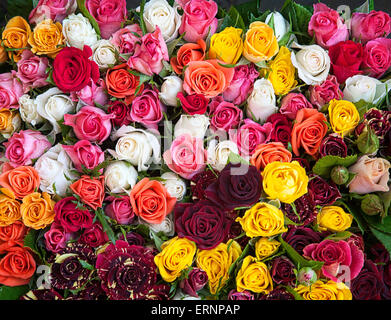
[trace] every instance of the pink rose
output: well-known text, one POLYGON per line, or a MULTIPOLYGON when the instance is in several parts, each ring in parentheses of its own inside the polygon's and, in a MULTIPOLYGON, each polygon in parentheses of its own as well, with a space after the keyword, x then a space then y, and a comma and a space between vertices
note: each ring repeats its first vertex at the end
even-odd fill
POLYGON ((343 98, 343 93, 340 89, 337 79, 334 75, 329 75, 323 83, 319 85, 312 86, 309 88, 310 98, 311 103, 319 109, 332 100, 335 99, 339 100, 343 98))
POLYGON ((200 39, 205 39, 208 34, 213 34, 217 31, 218 21, 216 15, 218 11, 218 7, 216 3, 212 0, 191 0, 185 4, 183 8, 184 12, 183 11, 182 21, 181 25, 179 29, 179 33, 182 34, 185 32, 184 39, 188 42, 196 42, 200 39))
POLYGON ((263 125, 258 124, 252 120, 247 118, 242 123, 237 130, 230 130, 229 134, 230 140, 236 143, 241 155, 245 157, 251 156, 254 153, 255 149, 259 144, 267 142, 270 140, 270 137, 273 127, 272 123, 268 122, 263 125))
POLYGON ((86 168, 90 170, 94 169, 98 165, 104 161, 104 153, 99 146, 94 145, 87 140, 79 140, 76 144, 72 145, 62 145, 63 148, 69 156, 75 167, 79 172, 83 172, 82 165, 86 168))
POLYGON ((106 215, 115 220, 120 224, 127 225, 132 224, 137 219, 134 213, 130 202, 130 198, 127 196, 122 196, 119 198, 112 196, 108 196, 105 201, 109 202, 105 207, 105 211, 106 215))
POLYGON ((357 162, 349 168, 349 172, 356 174, 348 186, 351 193, 365 194, 373 192, 385 192, 389 191, 388 182, 389 178, 389 174, 390 162, 382 158, 371 158, 366 155, 364 155, 359 158, 357 162))
POLYGON ((374 39, 382 37, 386 37, 390 34, 391 30, 391 18, 386 12, 373 10, 369 13, 364 13, 356 12, 352 14, 351 23, 351 28, 352 36, 356 41, 360 41, 365 44, 367 42, 374 39))
POLYGON ((160 101, 159 96, 159 92, 148 87, 142 91, 142 93, 136 96, 132 102, 131 110, 130 115, 131 120, 142 124, 149 129, 156 131, 158 130, 158 124, 163 118, 163 111, 165 111, 164 105, 160 101))
POLYGON ((313 107, 303 94, 299 93, 289 93, 283 98, 281 102, 280 113, 286 116, 291 120, 292 120, 296 119, 296 115, 299 110, 305 108, 313 108, 313 107))
POLYGON ((212 100, 209 106, 209 115, 211 118, 211 129, 215 131, 219 130, 223 130, 228 132, 228 130, 234 128, 242 121, 243 117, 243 111, 233 104, 234 103, 224 101, 222 96, 218 96, 212 100))
POLYGON ((67 240, 68 241, 71 237, 71 233, 66 232, 64 228, 58 223, 54 222, 50 227, 50 231, 49 229, 44 235, 45 241, 45 245, 48 250, 54 253, 57 253, 66 247, 67 240))
POLYGON ((6 73, 0 74, 0 108, 19 108, 18 100, 22 96, 24 92, 22 83, 15 77, 16 73, 14 70, 12 73, 6 73))
POLYGON ((17 64, 18 70, 16 75, 22 82, 25 94, 32 88, 42 87, 49 84, 46 80, 47 76, 46 70, 48 66, 48 59, 45 57, 39 57, 35 55, 29 50, 24 50, 21 56, 21 60, 19 60, 17 64))
POLYGON ((379 39, 372 40, 367 43, 364 48, 364 52, 363 63, 361 68, 368 74, 373 77, 380 78, 391 66, 391 39, 385 38, 377 38, 379 39))
POLYGON ((121 54, 133 54, 134 50, 135 50, 136 42, 139 42, 143 34, 141 29, 138 24, 133 24, 125 27, 119 30, 114 33, 111 40, 110 40, 112 44, 116 46, 121 54), (136 37, 135 33, 140 35, 140 37, 136 37))
POLYGON ((45 19, 51 18, 53 21, 57 21, 62 22, 67 16, 72 14, 76 12, 77 6, 77 0, 39 0, 38 4, 31 12, 29 16, 29 20, 30 24, 36 24, 45 19))
POLYGON ((170 149, 166 150, 163 155, 163 159, 170 169, 182 177, 186 179, 190 179, 199 172, 203 171, 206 165, 206 160, 207 154, 203 147, 203 139, 193 137, 189 134, 183 134, 174 139, 171 145, 170 149))
POLYGON ((91 77, 88 84, 79 91, 71 92, 71 99, 74 101, 82 100, 85 104, 90 105, 94 105, 95 102, 100 105, 104 105, 108 103, 108 97, 106 93, 106 85, 104 80, 100 79, 95 83, 91 77))
POLYGON ((110 134, 111 130, 111 119, 115 116, 111 114, 107 114, 102 110, 96 107, 90 106, 83 106, 77 114, 64 114, 64 124, 72 127, 77 138, 81 140, 85 139, 86 140, 100 144, 107 139, 110 134))
POLYGON ((347 26, 336 10, 331 9, 326 5, 322 3, 317 3, 313 5, 314 11, 309 23, 308 28, 308 32, 312 37, 315 33, 316 43, 326 49, 335 44, 339 42, 348 40, 349 34, 347 26))
POLYGON ((49 142, 47 138, 38 131, 29 130, 25 130, 18 133, 14 133, 10 139, 3 144, 6 148, 5 156, 9 161, 10 165, 14 167, 20 166, 31 165, 33 160, 41 156, 45 151, 51 147, 51 143, 49 142))
POLYGON ((103 230, 103 228, 101 224, 97 222, 96 222, 90 227, 85 229, 80 237, 80 243, 86 244, 94 248, 96 248, 104 244, 109 240, 107 235, 103 230))
POLYGON ((350 274, 350 280, 354 279, 360 272, 364 263, 364 253, 352 242, 341 241, 335 241, 327 239, 319 243, 308 244, 303 250, 303 255, 308 258, 317 261, 323 261, 324 263, 322 270, 324 276, 336 282, 341 282, 342 278, 338 278, 344 275, 347 276, 346 271, 340 268, 342 267, 349 268, 350 274))
POLYGON ((154 74, 159 74, 163 68, 162 60, 169 61, 167 46, 160 31, 159 27, 156 27, 156 30, 152 33, 148 33, 141 38, 136 46, 134 54, 129 59, 127 63, 129 67, 147 75, 151 76, 154 74))
POLYGON ((115 32, 121 28, 121 24, 126 20, 127 14, 126 4, 126 0, 86 0, 85 5, 90 14, 95 18, 99 26, 101 33, 102 38, 109 39, 112 35, 115 32))
POLYGON ((259 72, 255 68, 253 63, 246 65, 241 65, 234 68, 235 73, 230 85, 223 93, 224 100, 232 102, 236 105, 242 104, 248 97, 252 90, 254 81, 259 76, 259 72))

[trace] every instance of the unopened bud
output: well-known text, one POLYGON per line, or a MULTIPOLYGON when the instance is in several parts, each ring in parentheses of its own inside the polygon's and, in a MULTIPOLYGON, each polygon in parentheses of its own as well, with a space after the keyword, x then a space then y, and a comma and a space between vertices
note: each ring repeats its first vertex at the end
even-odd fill
POLYGON ((316 282, 317 278, 317 275, 315 271, 309 267, 305 267, 300 269, 297 275, 297 279, 299 283, 304 285, 309 286, 316 282))
POLYGON ((341 185, 347 182, 349 178, 349 172, 347 168, 343 166, 337 166, 333 167, 330 174, 331 176, 332 181, 338 185, 341 185))
POLYGON ((384 211, 384 208, 383 203, 380 197, 375 194, 369 194, 365 195, 361 202, 361 208, 364 213, 368 215, 378 215, 378 214, 382 215, 384 211))

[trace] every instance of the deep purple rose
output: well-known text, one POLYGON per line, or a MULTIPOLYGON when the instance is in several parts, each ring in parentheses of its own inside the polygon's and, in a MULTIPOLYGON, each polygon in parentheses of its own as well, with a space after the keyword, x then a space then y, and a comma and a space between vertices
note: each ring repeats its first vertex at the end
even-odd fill
POLYGON ((346 144, 342 138, 335 134, 330 134, 323 139, 319 148, 319 153, 321 157, 323 157, 329 155, 335 156, 346 157, 347 155, 347 151, 348 149, 346 144))
POLYGON ((336 200, 341 198, 340 192, 337 186, 331 181, 329 182, 321 177, 314 174, 310 174, 309 177, 310 179, 308 183, 308 193, 312 199, 315 205, 323 206, 332 205, 336 200))
POLYGON ((245 290, 241 292, 239 292, 234 289, 233 289, 229 292, 228 296, 228 300, 253 300, 255 299, 253 294, 249 291, 245 290))
POLYGON ((194 297, 198 297, 197 291, 201 290, 205 286, 208 281, 208 277, 205 271, 197 268, 193 268, 189 273, 187 278, 183 279, 180 283, 180 287, 184 293, 194 297))
POLYGON ((288 226, 288 232, 283 234, 283 239, 296 250, 299 254, 303 255, 303 248, 310 244, 320 242, 323 238, 322 234, 314 231, 313 229, 306 227, 300 227, 288 226))
POLYGON ((285 213, 288 218, 294 222, 303 226, 305 226, 313 222, 317 215, 317 210, 314 202, 312 198, 307 194, 306 194, 296 200, 295 200, 294 204, 296 208, 296 214, 293 210, 291 204, 283 204, 282 209, 285 213))
POLYGON ((295 300, 294 296, 283 288, 277 287, 279 288, 276 288, 272 291, 267 294, 263 295, 260 296, 259 300, 295 300))
POLYGON ((351 290, 354 300, 381 300, 381 293, 384 289, 384 285, 381 273, 380 272, 377 267, 371 260, 367 259, 364 263, 364 266, 361 271, 356 278, 352 280, 351 285, 351 290))
POLYGON ((274 259, 273 259, 272 263, 271 274, 273 281, 277 284, 288 285, 293 286, 295 282, 296 278, 296 276, 294 272, 295 266, 287 257, 281 256, 274 259))
POLYGON ((278 113, 275 113, 268 117, 268 118, 266 122, 268 122, 272 123, 272 128, 273 128, 271 132, 270 140, 275 142, 279 142, 283 143, 286 148, 291 140, 292 123, 286 115, 278 113))

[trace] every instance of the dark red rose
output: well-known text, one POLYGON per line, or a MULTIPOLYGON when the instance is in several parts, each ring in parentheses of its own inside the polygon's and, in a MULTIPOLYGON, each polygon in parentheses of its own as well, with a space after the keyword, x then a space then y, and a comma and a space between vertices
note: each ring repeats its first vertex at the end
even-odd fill
POLYGON ((336 200, 341 198, 341 194, 336 184, 331 181, 329 182, 321 177, 314 174, 309 175, 308 189, 308 193, 312 199, 315 205, 323 206, 332 205, 336 200))
POLYGON ((107 300, 107 297, 103 289, 102 289, 100 281, 96 280, 95 280, 88 282, 84 289, 80 291, 75 295, 73 295, 67 298, 67 300, 107 300))
POLYGON ((381 294, 384 289, 384 285, 382 276, 380 272, 377 267, 371 260, 367 259, 364 263, 364 265, 361 271, 356 278, 352 280, 351 285, 351 290, 354 300, 381 300, 381 294))
POLYGON ((36 289, 30 291, 24 295, 20 297, 20 300, 42 300, 46 301, 59 300, 63 300, 63 297, 57 292, 53 289, 36 289))
POLYGON ((184 293, 194 297, 198 297, 197 291, 201 290, 205 286, 208 281, 208 277, 206 272, 203 270, 197 268, 193 268, 189 273, 187 277, 180 282, 180 287, 184 293))
POLYGON ((350 245, 351 243, 353 244, 360 250, 364 252, 364 248, 365 248, 364 244, 364 240, 362 236, 357 234, 353 234, 346 240, 350 245))
POLYGON ((272 123, 271 140, 272 141, 276 142, 280 142, 284 144, 287 148, 289 141, 290 143, 291 137, 292 125, 287 116, 280 113, 275 113, 268 117, 267 121, 265 122, 270 122, 272 123))
POLYGON ((194 200, 198 199, 203 200, 201 199, 206 199, 205 193, 206 187, 215 182, 217 179, 216 173, 208 169, 204 171, 199 173, 198 173, 192 177, 191 182, 191 192, 194 200))
POLYGON ((387 263, 389 260, 390 262, 390 256, 388 252, 385 248, 383 244, 379 242, 377 242, 369 247, 368 249, 371 256, 371 260, 375 263, 387 263))
POLYGON ((229 292, 228 296, 228 300, 253 300, 255 299, 253 294, 249 291, 245 290, 241 292, 239 292, 234 289, 233 289, 229 292))
POLYGON ((80 242, 88 245, 94 248, 98 247, 104 244, 108 241, 108 237, 106 233, 103 230, 103 228, 101 224, 97 222, 96 222, 89 228, 85 229, 79 240, 80 242))
POLYGON ((250 239, 249 237, 245 236, 241 236, 243 232, 243 231, 242 227, 240 223, 235 221, 235 219, 237 216, 236 214, 236 217, 233 217, 232 218, 233 223, 232 224, 226 239, 224 242, 226 242, 230 239, 237 239, 234 241, 238 242, 242 249, 245 247, 250 239))
POLYGON ((386 265, 381 267, 382 274, 383 278, 384 285, 384 289, 382 293, 382 295, 383 299, 387 300, 391 300, 391 262, 389 261, 386 265))
POLYGON ((294 157, 293 156, 292 161, 296 161, 299 162, 299 163, 302 167, 306 169, 306 171, 310 171, 311 169, 310 165, 307 159, 304 158, 294 157))
POLYGON ((91 78, 94 83, 98 81, 100 75, 98 65, 93 61, 89 59, 93 53, 89 46, 84 46, 83 51, 75 47, 65 47, 58 53, 53 63, 53 79, 59 89, 64 92, 69 92, 78 91, 84 88, 88 83, 89 85, 91 78))
POLYGON ((359 70, 363 60, 364 52, 362 44, 348 40, 339 42, 329 48, 329 55, 331 62, 333 73, 336 77, 338 82, 342 84, 348 78, 363 72, 359 70))
POLYGON ((364 115, 364 121, 357 126, 355 130, 356 135, 360 135, 364 130, 367 127, 371 128, 376 136, 378 137, 380 142, 382 143, 385 137, 390 130, 391 126, 391 111, 379 110, 375 108, 371 108, 371 109, 367 111, 364 115))
POLYGON ((294 296, 283 288, 277 287, 272 291, 267 294, 259 296, 259 300, 295 300, 294 296))
POLYGON ((113 126, 120 127, 124 125, 129 125, 132 121, 131 122, 130 112, 131 110, 130 105, 127 105, 123 102, 118 100, 116 101, 110 101, 109 104, 108 110, 108 114, 113 114, 116 116, 115 117, 111 119, 113 126))
POLYGON ((273 281, 277 284, 288 285, 293 286, 295 282, 296 278, 296 276, 294 272, 295 266, 287 257, 281 256, 274 259, 273 259, 272 263, 271 274, 273 281))
POLYGON ((122 234, 119 239, 121 240, 125 240, 130 245, 144 246, 145 241, 143 237, 143 236, 136 232, 131 231, 126 234, 126 240, 122 234))
POLYGON ((218 179, 206 189, 205 194, 207 198, 219 205, 226 210, 229 211, 239 207, 245 207, 250 206, 259 201, 262 190, 262 179, 260 173, 255 166, 250 166, 238 163, 237 164, 229 163, 220 173, 218 179))
POLYGON ((142 299, 146 300, 168 300, 169 298, 170 291, 171 287, 167 284, 155 284, 152 289, 146 294, 145 298, 142 299))
POLYGON ((294 204, 296 208, 297 213, 294 212, 290 204, 282 204, 282 208, 287 217, 294 222, 303 226, 306 226, 314 221, 318 213, 313 200, 308 194, 306 194, 296 200, 295 200, 294 204))
POLYGON ((231 220, 226 215, 220 206, 206 200, 201 200, 195 203, 178 203, 175 207, 174 211, 175 221, 175 228, 178 236, 182 238, 184 237, 196 243, 199 249, 213 249, 224 240, 228 233, 231 224, 231 220))
POLYGON ((329 134, 331 135, 328 135, 323 139, 319 148, 319 153, 321 157, 323 157, 329 155, 335 156, 346 157, 347 155, 347 151, 348 149, 346 144, 343 139, 339 136, 334 134, 329 134))
POLYGON ((314 231, 313 229, 306 227, 300 227, 288 226, 288 232, 283 234, 283 239, 296 250, 299 254, 303 255, 303 250, 307 245, 320 242, 323 238, 322 234, 314 231))
POLYGON ((200 94, 193 94, 185 96, 182 92, 177 93, 177 98, 179 99, 181 104, 184 111, 190 115, 199 114, 203 114, 206 112, 209 101, 204 95, 200 94))

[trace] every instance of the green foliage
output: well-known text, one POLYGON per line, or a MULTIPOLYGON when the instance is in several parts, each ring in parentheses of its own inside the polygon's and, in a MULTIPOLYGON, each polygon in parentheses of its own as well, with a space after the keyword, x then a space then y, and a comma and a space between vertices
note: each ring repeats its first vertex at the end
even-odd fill
POLYGON ((96 32, 99 36, 101 35, 99 26, 97 22, 94 17, 90 14, 85 5, 85 1, 87 0, 77 0, 77 4, 79 9, 84 16, 88 19, 96 32))
POLYGON ((246 27, 243 18, 238 11, 234 6, 231 6, 220 27, 219 30, 220 31, 224 30, 227 27, 232 27, 239 28, 245 31, 246 27))
POLYGON ((28 17, 33 8, 33 1, 31 0, 7 0, 7 10, 9 15, 12 15, 12 17, 19 16, 24 17, 22 18, 28 19, 28 17))
POLYGON ((11 287, 7 286, 1 286, 0 289, 0 300, 17 300, 23 295, 29 291, 29 287, 28 285, 24 285, 22 286, 11 287))
POLYGON ((260 12, 260 0, 254 0, 240 4, 234 6, 235 8, 242 18, 245 25, 249 25, 251 16, 258 16, 260 12))
POLYGON ((97 218, 102 225, 103 229, 103 230, 107 235, 110 241, 115 245, 116 239, 114 232, 111 227, 109 223, 109 217, 105 215, 104 211, 100 208, 98 208, 95 212, 97 218))
POLYGON ((348 156, 344 158, 343 157, 328 155, 324 157, 319 159, 316 163, 313 168, 313 172, 316 174, 325 178, 329 178, 330 177, 330 173, 333 167, 336 166, 340 165, 341 166, 348 167, 355 163, 357 160, 357 155, 348 156))

